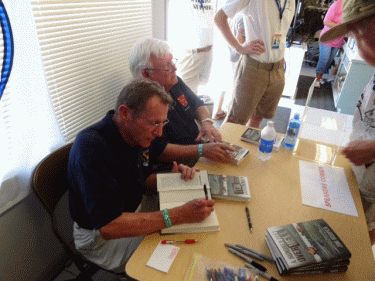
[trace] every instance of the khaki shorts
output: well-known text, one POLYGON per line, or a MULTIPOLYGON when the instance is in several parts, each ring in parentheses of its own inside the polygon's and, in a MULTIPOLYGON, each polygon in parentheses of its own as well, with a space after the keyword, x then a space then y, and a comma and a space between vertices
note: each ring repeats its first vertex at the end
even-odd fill
POLYGON ((240 124, 246 124, 249 119, 253 116, 256 116, 271 120, 274 116, 281 96, 284 88, 285 82, 284 59, 281 60, 275 63, 261 63, 247 56, 243 55, 236 66, 233 85, 233 96, 229 107, 227 120, 240 124))

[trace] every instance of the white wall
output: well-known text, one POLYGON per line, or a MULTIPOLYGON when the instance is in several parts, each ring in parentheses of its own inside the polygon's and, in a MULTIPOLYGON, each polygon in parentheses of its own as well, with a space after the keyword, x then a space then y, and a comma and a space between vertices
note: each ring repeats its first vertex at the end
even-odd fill
POLYGON ((152 5, 153 33, 153 37, 164 40, 166 40, 166 9, 167 3, 166 5, 166 0, 152 0, 152 5))

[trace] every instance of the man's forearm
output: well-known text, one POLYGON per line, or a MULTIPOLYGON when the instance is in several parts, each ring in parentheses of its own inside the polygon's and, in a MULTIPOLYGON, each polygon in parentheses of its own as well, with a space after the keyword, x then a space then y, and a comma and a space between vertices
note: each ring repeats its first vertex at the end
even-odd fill
POLYGON ((103 239, 107 240, 124 238, 125 237, 132 237, 150 234, 151 233, 165 228, 165 224, 162 212, 158 211, 159 212, 131 213, 124 213, 100 229, 100 233, 103 239))
POLYGON ((238 52, 241 46, 237 40, 234 36, 229 26, 228 21, 228 17, 222 9, 220 9, 216 14, 214 19, 215 23, 218 28, 229 45, 233 48, 238 52))
POLYGON ((163 152, 157 159, 163 162, 170 162, 175 161, 179 162, 187 160, 194 158, 198 158, 198 144, 196 145, 186 145, 168 144, 165 148, 163 152))
POLYGON ((211 117, 208 110, 206 106, 201 106, 197 108, 196 113, 197 118, 200 123, 202 123, 202 121, 206 119, 210 119, 211 117))

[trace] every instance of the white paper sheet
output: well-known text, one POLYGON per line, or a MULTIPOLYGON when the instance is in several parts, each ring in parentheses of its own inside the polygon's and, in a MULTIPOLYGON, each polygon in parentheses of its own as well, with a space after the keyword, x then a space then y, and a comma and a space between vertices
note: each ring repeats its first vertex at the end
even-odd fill
POLYGON ((345 214, 358 217, 358 213, 350 190, 347 181, 345 173, 343 168, 323 165, 300 160, 299 162, 302 199, 302 204, 345 214))
POLYGON ((147 263, 147 266, 151 267, 163 272, 167 273, 175 258, 180 248, 170 244, 161 244, 161 242, 160 242, 154 251, 147 263))

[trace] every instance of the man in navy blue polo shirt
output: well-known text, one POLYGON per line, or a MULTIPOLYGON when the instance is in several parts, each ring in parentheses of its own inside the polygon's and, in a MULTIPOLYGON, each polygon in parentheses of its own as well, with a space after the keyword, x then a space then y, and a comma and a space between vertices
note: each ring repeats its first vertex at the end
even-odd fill
MULTIPOLYGON (((74 239, 76 248, 88 259, 106 269, 118 272, 124 272, 126 263, 146 235, 160 230, 171 225, 203 221, 213 210, 214 201, 202 199, 193 200, 180 207, 151 212, 142 196, 147 190, 156 192, 156 176, 145 169, 143 154, 144 149, 148 148, 155 138, 162 135, 163 128, 168 121, 167 115, 172 99, 158 83, 145 79, 132 81, 123 89, 118 98, 115 110, 109 111, 101 121, 85 129, 78 134, 70 152, 68 168, 69 196, 69 203, 71 216, 74 221, 74 239)), ((195 169, 174 162, 172 171, 181 173, 183 179, 188 180, 194 177, 195 169)))
POLYGON ((231 146, 221 143, 221 133, 213 127, 213 121, 210 117, 207 109, 202 102, 176 74, 176 66, 169 45, 164 41, 153 38, 146 39, 142 39, 135 44, 130 52, 129 58, 130 70, 135 78, 144 78, 158 82, 172 96, 173 104, 168 114, 169 123, 164 129, 163 136, 156 139, 153 143, 150 152, 150 156, 164 162, 179 161, 185 161, 193 159, 197 159, 202 156, 214 161, 225 162, 229 162, 232 158, 226 150, 234 151, 231 146), (201 144, 203 136, 207 139, 209 143, 201 144), (200 122, 201 128, 199 129, 195 121, 200 122))

